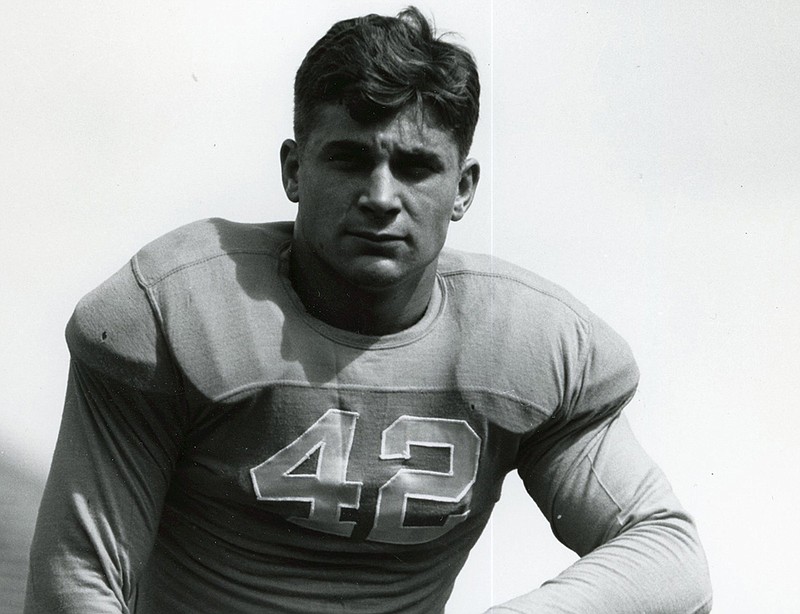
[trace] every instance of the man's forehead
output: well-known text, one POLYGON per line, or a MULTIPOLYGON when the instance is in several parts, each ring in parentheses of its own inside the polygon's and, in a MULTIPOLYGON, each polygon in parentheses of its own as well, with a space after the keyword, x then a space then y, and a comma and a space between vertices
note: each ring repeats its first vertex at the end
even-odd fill
POLYGON ((399 112, 384 119, 369 123, 359 122, 352 118, 343 104, 326 104, 317 109, 315 121, 309 135, 309 142, 316 142, 317 146, 324 146, 329 143, 342 142, 362 143, 366 146, 389 146, 411 151, 421 149, 437 150, 444 154, 447 149, 457 152, 457 143, 451 131, 443 127, 435 111, 422 105, 410 105, 402 108, 399 112))

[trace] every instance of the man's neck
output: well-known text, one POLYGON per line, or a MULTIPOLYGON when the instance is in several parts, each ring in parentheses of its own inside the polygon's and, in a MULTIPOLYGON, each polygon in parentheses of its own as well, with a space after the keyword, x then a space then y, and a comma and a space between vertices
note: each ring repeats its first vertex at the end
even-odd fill
POLYGON ((366 335, 378 336, 399 332, 416 324, 424 315, 432 296, 435 280, 435 263, 418 277, 388 288, 368 289, 356 287, 333 275, 320 272, 312 276, 308 274, 309 270, 298 259, 293 251, 290 256, 290 279, 294 289, 309 314, 333 327, 366 335))

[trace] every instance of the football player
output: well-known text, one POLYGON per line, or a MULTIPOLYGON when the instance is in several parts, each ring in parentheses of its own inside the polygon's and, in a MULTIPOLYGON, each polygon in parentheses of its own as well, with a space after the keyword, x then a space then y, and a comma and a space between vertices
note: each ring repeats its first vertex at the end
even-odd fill
POLYGON ((636 389, 638 371, 626 342, 588 309, 558 286, 504 261, 443 249, 448 226, 468 212, 479 178, 479 164, 468 155, 478 115, 479 80, 470 52, 435 36, 426 20, 412 7, 395 18, 372 15, 336 23, 308 53, 296 76, 294 138, 281 146, 281 170, 286 196, 298 205, 295 222, 239 224, 216 218, 191 224, 154 241, 78 305, 67 330, 72 365, 62 424, 32 548, 26 612, 112 613, 442 612, 459 571, 491 514, 505 475, 515 469, 561 541, 582 556, 572 567, 537 589, 494 608, 493 612, 707 613, 711 600, 706 561, 692 521, 676 500, 664 476, 638 445, 621 413, 636 389))

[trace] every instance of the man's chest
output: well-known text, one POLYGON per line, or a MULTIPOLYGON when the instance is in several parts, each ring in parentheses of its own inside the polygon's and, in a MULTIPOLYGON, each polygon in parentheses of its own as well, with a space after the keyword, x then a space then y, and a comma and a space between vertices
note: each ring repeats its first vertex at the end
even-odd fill
POLYGON ((247 510, 257 517, 265 512, 315 532, 368 542, 417 545, 441 537, 471 516, 491 509, 498 496, 503 477, 512 468, 518 443, 517 437, 493 426, 489 416, 498 411, 495 401, 483 395, 454 390, 415 390, 351 388, 288 384, 274 385, 233 403, 214 407, 201 427, 194 432, 178 469, 182 488, 192 493, 195 500, 213 499, 215 506, 229 504, 232 509, 247 510))

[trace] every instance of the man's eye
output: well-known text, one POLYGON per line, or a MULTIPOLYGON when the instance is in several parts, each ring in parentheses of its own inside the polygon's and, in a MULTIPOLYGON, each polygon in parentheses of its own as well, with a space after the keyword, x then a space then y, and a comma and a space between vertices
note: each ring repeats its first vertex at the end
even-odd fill
POLYGON ((331 154, 326 158, 334 167, 346 170, 362 169, 367 167, 369 163, 368 159, 366 156, 355 153, 340 152, 331 154))
POLYGON ((426 179, 436 172, 436 169, 431 165, 425 162, 417 161, 408 161, 398 165, 398 173, 412 180, 419 181, 426 179))

